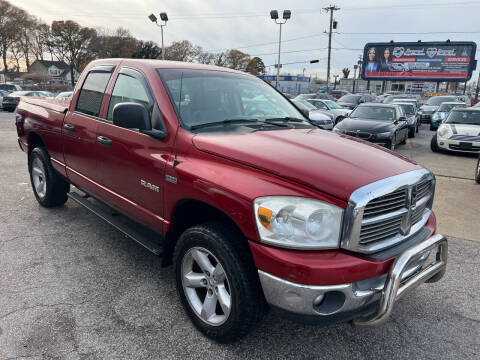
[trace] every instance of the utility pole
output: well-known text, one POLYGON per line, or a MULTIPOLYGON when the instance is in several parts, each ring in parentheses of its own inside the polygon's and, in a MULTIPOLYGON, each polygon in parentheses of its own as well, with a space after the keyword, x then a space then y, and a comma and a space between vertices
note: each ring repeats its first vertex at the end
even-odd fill
MULTIPOLYGON (((330 76, 331 56, 331 45, 332 31, 334 27, 333 14, 333 12, 341 9, 334 5, 330 5, 329 7, 324 8, 324 10, 328 12, 330 11, 330 22, 328 35, 329 35, 328 49, 328 53, 327 74, 327 93, 329 89, 330 76)), ((336 29, 336 25, 335 23, 335 27, 336 29)))

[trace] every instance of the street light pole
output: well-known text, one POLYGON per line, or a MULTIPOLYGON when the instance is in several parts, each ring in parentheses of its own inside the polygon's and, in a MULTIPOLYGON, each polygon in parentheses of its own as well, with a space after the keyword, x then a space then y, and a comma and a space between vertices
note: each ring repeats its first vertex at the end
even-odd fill
MULTIPOLYGON (((330 22, 328 35, 329 35, 328 50, 328 54, 327 75, 327 84, 326 89, 328 93, 329 88, 330 76, 331 52, 331 45, 332 33, 334 26, 333 16, 333 12, 340 9, 333 5, 330 6, 323 9, 327 11, 327 12, 330 11, 330 22)), ((335 23, 335 29, 336 27, 336 21, 335 23)))
POLYGON ((276 65, 277 69, 276 82, 276 87, 278 90, 279 86, 279 80, 280 68, 281 64, 280 63, 281 45, 281 41, 282 25, 286 23, 287 20, 291 18, 291 11, 289 10, 284 10, 283 13, 283 21, 279 20, 278 11, 273 9, 270 13, 271 19, 272 19, 276 22, 275 23, 280 25, 279 37, 278 56, 278 60, 276 65))
POLYGON ((281 41, 282 25, 284 24, 280 23, 279 37, 278 56, 277 66, 276 85, 277 90, 279 87, 279 76, 281 63, 280 63, 281 45, 281 41))
POLYGON ((162 47, 162 51, 161 56, 162 54, 162 60, 165 60, 165 53, 164 40, 163 27, 166 26, 167 20, 168 22, 168 17, 166 13, 165 12, 161 12, 163 13, 160 13, 160 18, 163 23, 164 24, 158 24, 158 20, 156 16, 154 14, 150 14, 148 17, 151 21, 161 28, 161 35, 162 47))

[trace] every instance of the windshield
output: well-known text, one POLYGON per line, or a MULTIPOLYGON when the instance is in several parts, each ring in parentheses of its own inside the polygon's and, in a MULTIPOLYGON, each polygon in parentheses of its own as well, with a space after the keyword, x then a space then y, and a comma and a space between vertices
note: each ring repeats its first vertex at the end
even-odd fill
POLYGON ((358 118, 378 120, 384 120, 393 121, 395 117, 395 112, 393 107, 377 106, 360 106, 353 110, 349 117, 352 118, 358 118))
POLYGON ((324 102, 328 107, 330 109, 342 109, 342 107, 335 102, 330 100, 326 100, 328 101, 324 101, 324 102))
POLYGON ((480 125, 480 112, 478 111, 462 111, 454 110, 449 113, 449 115, 447 118, 444 122, 446 123, 455 124, 465 124, 480 125))
POLYGON ((406 97, 407 96, 397 95, 389 95, 391 96, 387 96, 383 101, 383 103, 387 103, 387 104, 391 103, 396 100, 405 99, 406 97))
POLYGON ((394 104, 401 106, 406 115, 415 115, 415 108, 413 104, 407 103, 396 103, 394 104))
POLYGON ((460 107, 462 108, 467 107, 466 104, 459 103, 453 104, 442 103, 438 110, 440 112, 449 112, 452 108, 456 107, 460 107))
POLYGON ((301 94, 297 96, 294 99, 298 100, 302 100, 315 98, 316 94, 301 94))
POLYGON ((310 125, 302 114, 285 98, 273 88, 263 81, 250 76, 220 71, 183 69, 159 69, 158 71, 168 91, 173 104, 183 126, 189 128, 197 128, 202 125, 227 123, 234 125, 232 121, 236 119, 246 121, 264 121, 270 119, 292 119, 304 125, 310 125))
POLYGON ((318 108, 307 101, 295 99, 291 101, 301 109, 309 111, 316 110, 318 108))
POLYGON ((427 100, 426 105, 430 105, 437 106, 444 102, 450 102, 455 101, 458 99, 455 97, 447 97, 441 96, 443 97, 432 97, 427 100))
POLYGON ((349 103, 358 104, 361 97, 361 95, 343 95, 338 101, 338 102, 349 103))

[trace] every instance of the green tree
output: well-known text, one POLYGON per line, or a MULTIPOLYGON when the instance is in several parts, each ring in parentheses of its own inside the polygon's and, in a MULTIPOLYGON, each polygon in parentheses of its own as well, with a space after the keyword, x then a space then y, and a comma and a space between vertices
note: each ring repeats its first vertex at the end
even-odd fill
POLYGON ((158 45, 151 41, 146 41, 139 40, 137 44, 136 48, 131 57, 133 58, 144 59, 157 59, 161 57, 161 49, 158 45))
POLYGON ((246 71, 254 75, 261 75, 265 74, 265 66, 261 58, 257 57, 251 58, 246 68, 246 71))
POLYGON ((350 69, 346 68, 343 68, 342 71, 344 78, 347 79, 350 73, 350 69))
POLYGON ((58 58, 66 62, 70 65, 71 84, 74 85, 74 69, 76 65, 79 70, 80 62, 77 61, 88 51, 89 42, 96 36, 96 31, 93 29, 81 26, 77 23, 68 19, 67 21, 53 21, 51 27, 52 43, 58 58))

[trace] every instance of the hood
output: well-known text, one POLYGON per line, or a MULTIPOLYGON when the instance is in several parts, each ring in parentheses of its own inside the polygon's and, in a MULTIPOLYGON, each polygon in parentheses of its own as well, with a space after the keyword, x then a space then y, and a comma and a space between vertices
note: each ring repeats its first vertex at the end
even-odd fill
POLYGON ((193 137, 193 144, 198 150, 253 167, 310 187, 343 200, 348 200, 352 192, 360 187, 381 179, 420 168, 421 167, 400 155, 378 147, 360 140, 318 129, 290 129, 286 130, 258 131, 251 133, 238 134, 222 133, 198 134, 193 137))
POLYGON ((364 119, 358 118, 346 118, 340 122, 337 126, 339 130, 354 131, 359 130, 363 132, 378 133, 386 132, 391 131, 395 128, 393 122, 384 121, 380 120, 364 119))
POLYGON ((345 116, 351 113, 352 111, 353 110, 345 109, 331 109, 329 111, 338 116, 338 115, 342 115, 345 116))
POLYGON ((448 125, 451 129, 454 135, 461 135, 476 136, 480 136, 480 125, 468 124, 445 124, 443 125, 448 125))
POLYGON ((436 111, 439 107, 438 105, 422 105, 420 108, 420 110, 425 111, 432 112, 436 111))
POLYGON ((309 119, 315 121, 325 121, 332 120, 333 116, 321 110, 313 110, 309 112, 309 119))
POLYGON ((352 109, 358 105, 354 103, 340 102, 339 102, 337 103, 343 107, 349 108, 352 109))

